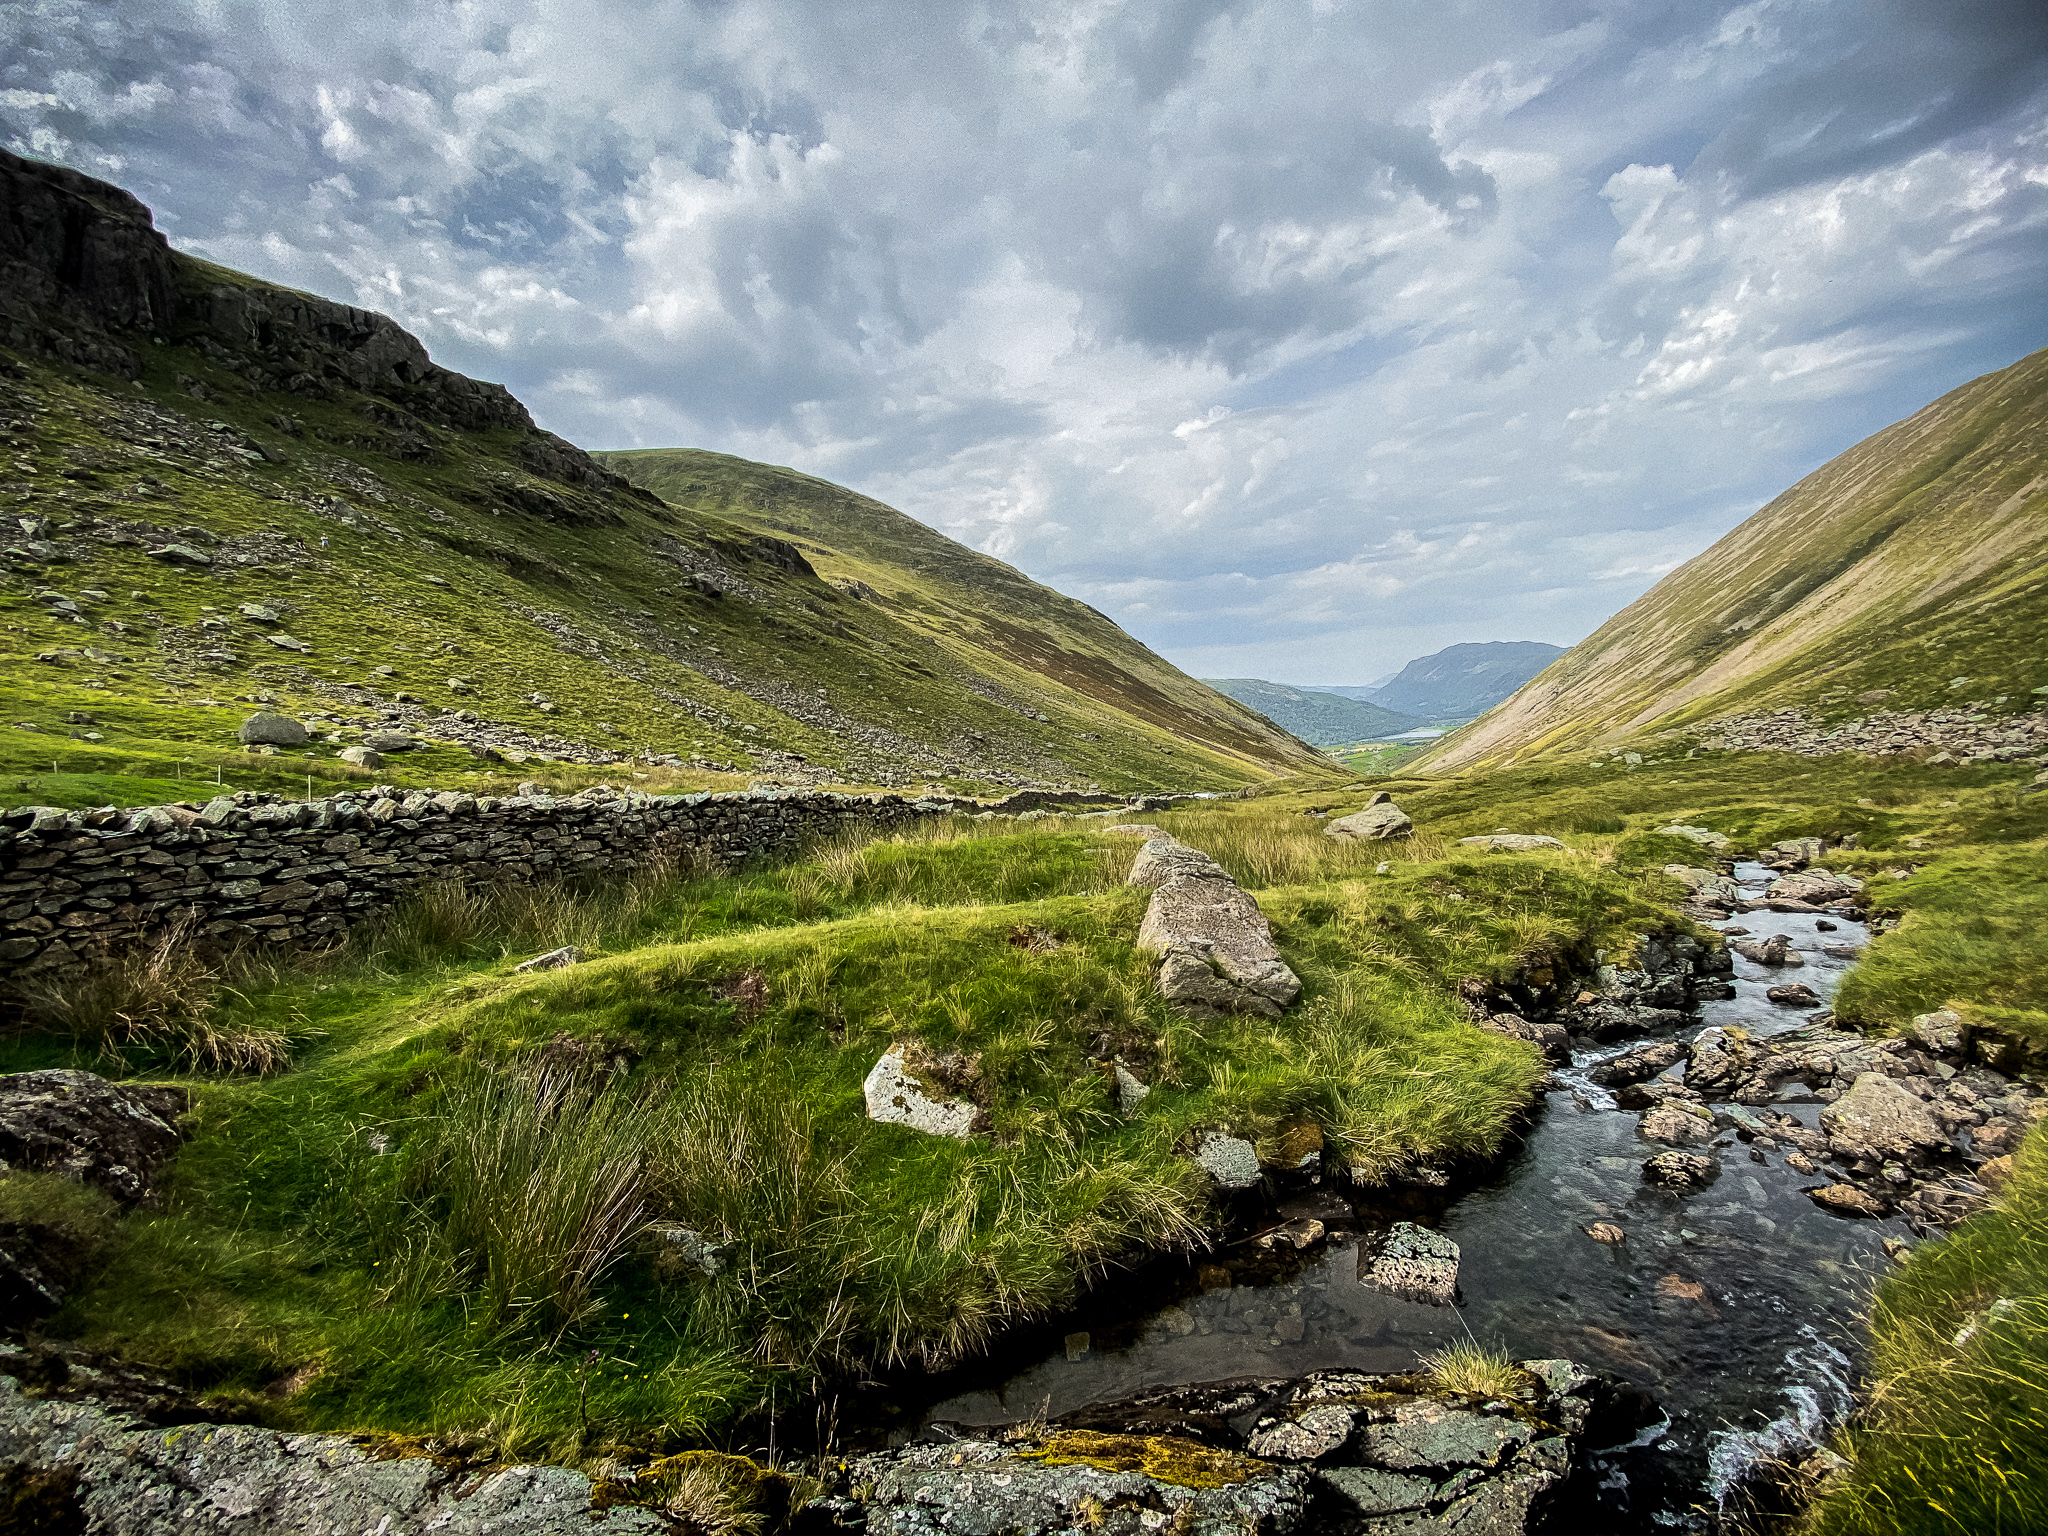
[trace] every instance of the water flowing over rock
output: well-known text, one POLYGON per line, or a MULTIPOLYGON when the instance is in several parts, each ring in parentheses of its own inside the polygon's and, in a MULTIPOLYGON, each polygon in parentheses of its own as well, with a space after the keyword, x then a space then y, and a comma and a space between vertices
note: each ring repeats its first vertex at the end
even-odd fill
POLYGON ((1157 982, 1160 993, 1194 1018, 1246 1012, 1275 1018, 1300 995, 1301 984, 1273 944, 1270 927, 1255 902, 1208 856, 1162 836, 1148 840, 1135 861, 1127 882, 1152 887, 1153 894, 1138 935, 1138 948, 1162 961, 1157 982))

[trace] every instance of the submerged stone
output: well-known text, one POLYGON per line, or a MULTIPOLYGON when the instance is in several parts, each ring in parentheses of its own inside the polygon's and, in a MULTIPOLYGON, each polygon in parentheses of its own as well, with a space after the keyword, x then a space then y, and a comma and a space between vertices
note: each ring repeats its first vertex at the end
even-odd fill
POLYGON ((1461 1254, 1457 1243, 1437 1232, 1406 1222, 1396 1222, 1378 1242, 1362 1247, 1359 1264, 1360 1284, 1402 1299, 1447 1306, 1455 1299, 1461 1254))

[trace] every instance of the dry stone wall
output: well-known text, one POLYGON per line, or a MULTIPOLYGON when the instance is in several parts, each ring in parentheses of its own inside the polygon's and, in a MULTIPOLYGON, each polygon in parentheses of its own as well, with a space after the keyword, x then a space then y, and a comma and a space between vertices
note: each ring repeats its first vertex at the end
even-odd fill
POLYGON ((376 789, 302 803, 247 791, 204 804, 76 811, 30 806, 0 814, 0 986, 25 976, 75 968, 146 937, 189 912, 200 934, 215 942, 317 943, 339 938, 353 923, 388 910, 431 881, 584 877, 639 867, 654 856, 693 858, 726 868, 753 857, 792 854, 810 840, 861 825, 884 829, 951 812, 946 804, 892 796, 780 791, 670 796, 592 789, 571 797, 483 797, 376 789))

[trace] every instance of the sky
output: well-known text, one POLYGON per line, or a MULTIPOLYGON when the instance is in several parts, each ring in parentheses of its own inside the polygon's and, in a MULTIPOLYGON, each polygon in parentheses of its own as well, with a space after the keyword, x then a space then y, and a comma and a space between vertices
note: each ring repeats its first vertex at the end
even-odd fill
POLYGON ((589 448, 699 446, 799 468, 866 492, 1097 607, 1194 674, 1357 684, 1457 641, 1575 641, 1827 458, 1961 383, 2048 343, 2048 8, 2033 0, 1782 0, 1559 4, 1548 0, 893 0, 583 0, 9 0, 0 7, 0 143, 133 189, 181 250, 394 316, 450 368, 509 384, 544 425, 589 448))

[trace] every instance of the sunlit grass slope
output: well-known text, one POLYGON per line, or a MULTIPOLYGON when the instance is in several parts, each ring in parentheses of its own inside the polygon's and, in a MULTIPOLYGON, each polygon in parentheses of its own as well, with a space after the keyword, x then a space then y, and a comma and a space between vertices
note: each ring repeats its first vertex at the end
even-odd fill
POLYGON ((2048 656, 2030 642, 2048 629, 2048 350, 1967 384, 1835 458, 1669 576, 1480 720, 1453 733, 1419 759, 1431 771, 1452 771, 1604 746, 1635 734, 1687 725, 1735 712, 1796 708, 1825 724, 1868 712, 1859 695, 1883 690, 1887 709, 1920 710, 1964 704, 1993 715, 2041 708, 2048 656))

